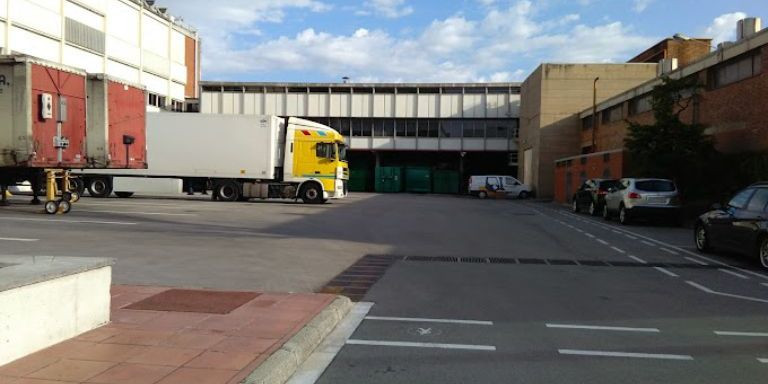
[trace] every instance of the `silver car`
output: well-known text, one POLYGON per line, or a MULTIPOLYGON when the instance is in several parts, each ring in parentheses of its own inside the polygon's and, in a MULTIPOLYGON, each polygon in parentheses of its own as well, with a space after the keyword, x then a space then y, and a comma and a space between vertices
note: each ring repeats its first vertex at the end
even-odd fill
POLYGON ((680 200, 678 190, 674 182, 666 179, 625 178, 620 180, 615 187, 609 189, 605 199, 605 204, 603 210, 603 216, 606 220, 610 220, 612 216, 617 215, 621 224, 625 225, 638 218, 663 218, 676 224, 679 220, 680 200))

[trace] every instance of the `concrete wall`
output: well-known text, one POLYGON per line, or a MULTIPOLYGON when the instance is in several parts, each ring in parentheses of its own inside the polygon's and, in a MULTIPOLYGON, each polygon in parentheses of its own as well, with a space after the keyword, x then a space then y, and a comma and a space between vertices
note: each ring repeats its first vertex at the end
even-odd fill
POLYGON ((110 299, 111 267, 107 266, 85 272, 53 279, 0 292, 0 366, 12 361, 78 335, 107 323, 110 315, 110 299))
POLYGON ((581 122, 578 113, 592 105, 593 85, 595 77, 600 77, 597 87, 597 99, 598 103, 656 77, 657 66, 653 64, 542 64, 523 84, 521 91, 522 96, 520 144, 521 152, 530 148, 533 152, 531 166, 522 163, 520 179, 531 179, 534 190, 539 197, 552 197, 554 190, 554 170, 555 160, 580 153, 580 140, 581 122), (523 174, 526 169, 531 169, 534 175, 527 177, 523 174))

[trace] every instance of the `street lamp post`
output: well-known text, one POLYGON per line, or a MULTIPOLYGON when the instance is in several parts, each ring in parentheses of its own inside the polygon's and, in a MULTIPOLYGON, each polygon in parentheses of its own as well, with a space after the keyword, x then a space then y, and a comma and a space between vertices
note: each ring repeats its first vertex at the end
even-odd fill
POLYGON ((596 152, 596 141, 597 119, 598 119, 597 114, 597 83, 600 78, 596 77, 593 82, 593 103, 592 126, 592 139, 591 152, 596 152))

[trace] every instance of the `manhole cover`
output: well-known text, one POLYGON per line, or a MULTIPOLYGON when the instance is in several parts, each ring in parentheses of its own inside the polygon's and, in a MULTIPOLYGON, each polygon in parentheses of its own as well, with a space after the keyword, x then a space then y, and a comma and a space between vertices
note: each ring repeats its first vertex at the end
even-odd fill
POLYGON ((249 292, 226 292, 193 290, 171 289, 132 304, 123 308, 127 309, 184 312, 208 313, 217 314, 226 314, 259 296, 259 293, 249 292))

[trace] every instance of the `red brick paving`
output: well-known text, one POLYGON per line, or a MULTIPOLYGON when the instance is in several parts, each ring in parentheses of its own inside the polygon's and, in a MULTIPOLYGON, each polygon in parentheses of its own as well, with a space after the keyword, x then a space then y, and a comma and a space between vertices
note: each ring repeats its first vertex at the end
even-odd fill
MULTIPOLYGON (((242 380, 334 299, 335 295, 319 294, 291 294, 269 293, 250 295, 251 299, 225 314, 126 309, 132 304, 171 289, 162 287, 120 285, 112 287, 112 322, 105 326, 0 367, 0 384, 19 384, 94 383, 107 384, 173 384, 177 383, 214 384, 234 384, 242 380)), ((217 306, 203 303, 202 307, 210 309, 217 306)), ((197 297, 222 297, 216 294, 197 297)))

